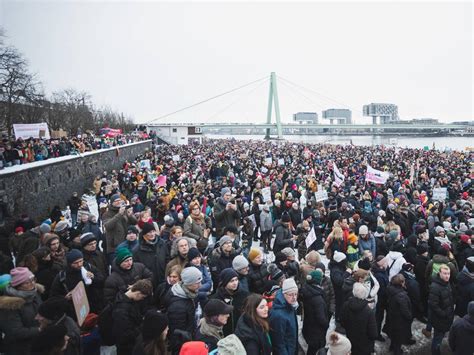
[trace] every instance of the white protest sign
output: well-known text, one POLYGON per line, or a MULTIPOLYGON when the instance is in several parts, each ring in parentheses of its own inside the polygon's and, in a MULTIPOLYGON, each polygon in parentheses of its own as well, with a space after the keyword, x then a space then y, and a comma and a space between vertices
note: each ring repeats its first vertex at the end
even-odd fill
POLYGON ((272 164, 272 158, 270 157, 266 158, 265 159, 265 163, 268 164, 272 164))
POLYGON ((306 190, 302 190, 301 192, 300 201, 300 206, 306 206, 307 201, 306 194, 306 190))
POLYGON ((318 191, 314 193, 315 197, 317 202, 323 201, 328 199, 328 194, 326 190, 325 191, 321 185, 318 186, 318 191))
POLYGON ((172 158, 173 161, 176 162, 180 161, 180 156, 178 155, 173 155, 172 158))
POLYGON ((306 247, 309 248, 316 240, 316 235, 314 231, 314 226, 309 233, 305 240, 306 247))
POLYGON ((266 187, 261 190, 263 198, 263 201, 266 202, 271 201, 271 192, 270 187, 266 187))
POLYGON ((151 164, 149 159, 144 159, 146 160, 141 160, 140 163, 140 169, 143 170, 141 169, 151 170, 151 164))
POLYGON ((260 170, 262 170, 260 171, 265 174, 269 171, 268 170, 267 168, 263 166, 260 170))
POLYGON ((284 158, 279 158, 278 160, 278 164, 279 166, 283 166, 285 165, 285 161, 284 158))
POLYGON ((433 191, 433 195, 432 199, 436 201, 444 201, 447 197, 447 188, 434 188, 433 191))

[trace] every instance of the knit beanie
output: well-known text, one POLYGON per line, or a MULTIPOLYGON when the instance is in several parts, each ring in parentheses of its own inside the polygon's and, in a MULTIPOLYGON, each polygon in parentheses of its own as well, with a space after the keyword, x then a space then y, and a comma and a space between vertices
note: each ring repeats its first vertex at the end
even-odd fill
POLYGON ((66 260, 68 265, 70 265, 76 261, 83 258, 83 255, 81 251, 77 249, 72 249, 67 253, 66 254, 66 260))
POLYGON ((187 259, 190 261, 197 257, 200 257, 201 255, 201 254, 197 248, 190 248, 187 255, 187 259))
POLYGON ((279 253, 276 253, 275 258, 275 263, 280 263, 286 261, 287 261, 287 256, 281 252, 277 252, 279 253))
POLYGON ((371 266, 370 262, 368 258, 364 258, 364 259, 359 260, 358 265, 359 269, 368 270, 370 270, 371 266))
POLYGON ((359 235, 363 234, 367 235, 365 234, 368 234, 368 227, 365 225, 361 225, 359 228, 359 235))
POLYGON ((132 258, 133 256, 129 249, 125 247, 123 247, 116 250, 116 256, 115 261, 117 266, 120 266, 120 264, 129 258, 132 258))
POLYGON ((426 252, 428 252, 429 248, 428 244, 424 242, 420 243, 419 243, 416 248, 418 256, 419 255, 421 255, 425 253, 426 252))
POLYGON ((145 223, 142 228, 141 234, 142 236, 145 235, 150 232, 156 230, 153 224, 151 223, 145 223))
POLYGON ((43 244, 47 246, 49 246, 52 242, 53 240, 58 239, 58 240, 60 239, 58 235, 53 233, 46 233, 43 237, 43 244))
POLYGON ((242 255, 238 255, 233 259, 232 264, 232 268, 237 271, 245 268, 248 267, 249 263, 247 259, 242 255))
POLYGON ((324 276, 321 270, 317 269, 319 270, 314 270, 310 272, 307 276, 307 279, 308 283, 313 283, 320 286, 323 279, 323 275, 324 276))
POLYGON ((298 288, 294 279, 292 278, 288 278, 290 279, 285 279, 283 282, 282 289, 282 293, 298 292, 298 288))
POLYGON ((219 275, 219 285, 225 287, 234 277, 238 277, 238 275, 236 271, 231 268, 226 268, 221 271, 219 275))
POLYGON ((54 229, 54 232, 58 232, 59 233, 66 230, 68 227, 68 222, 61 220, 56 225, 54 229))
POLYGON ((26 267, 16 267, 10 271, 11 281, 11 283, 10 281, 12 287, 16 287, 34 278, 34 274, 26 267))
POLYGON ((144 341, 150 341, 157 337, 159 337, 168 325, 168 318, 166 314, 159 311, 154 310, 150 310, 145 314, 142 326, 142 336, 144 341))
POLYGON ((181 273, 181 278, 182 282, 185 286, 189 285, 193 285, 198 283, 202 281, 202 275, 201 271, 197 268, 193 266, 189 267, 185 267, 181 273))
POLYGON ((346 259, 346 254, 343 253, 338 251, 335 251, 333 256, 333 260, 338 263, 339 263, 346 259))
POLYGON ((221 246, 228 242, 232 242, 232 238, 230 236, 226 235, 222 236, 219 240, 219 245, 221 246))
POLYGON ((286 223, 291 222, 291 221, 290 217, 288 213, 283 213, 281 218, 281 222, 286 223))
POLYGON ((179 353, 179 355, 208 355, 208 349, 207 344, 201 341, 188 341, 183 344, 179 353))
POLYGON ((130 226, 129 226, 127 230, 127 234, 133 233, 138 235, 139 233, 138 229, 133 225, 132 225, 130 226))
POLYGON ((391 239, 395 239, 399 236, 399 232, 396 230, 392 230, 389 232, 389 236, 391 239))
POLYGON ((97 239, 93 233, 89 232, 88 233, 82 234, 80 238, 80 242, 82 247, 86 246, 88 244, 93 241, 96 241, 97 239))
POLYGON ((261 251, 259 249, 253 248, 252 248, 249 253, 248 256, 249 261, 251 262, 261 254, 261 251))
POLYGON ((221 197, 222 197, 226 194, 231 193, 231 192, 230 188, 226 187, 225 187, 221 189, 221 197))
POLYGON ((283 253, 286 257, 290 257, 295 256, 295 252, 294 249, 290 248, 291 247, 287 247, 282 250, 281 249, 281 253, 283 253))
POLYGON ((276 265, 277 264, 272 263, 267 266, 267 270, 270 275, 271 280, 278 282, 282 279, 281 278, 285 276, 284 272, 276 265))
POLYGON ((10 283, 12 278, 10 274, 2 274, 4 275, 0 275, 0 293, 4 294, 3 293, 3 291, 10 283))
POLYGON ((329 347, 328 353, 326 354, 331 355, 347 355, 351 350, 351 343, 349 339, 343 335, 334 331, 328 335, 327 339, 327 343, 329 347))
POLYGON ((365 300, 368 296, 369 292, 368 288, 363 285, 363 284, 359 282, 355 282, 353 285, 353 291, 352 289, 353 296, 359 299, 365 300))
POLYGON ((51 231, 51 226, 45 223, 42 223, 39 228, 41 234, 43 234, 50 233, 51 231))

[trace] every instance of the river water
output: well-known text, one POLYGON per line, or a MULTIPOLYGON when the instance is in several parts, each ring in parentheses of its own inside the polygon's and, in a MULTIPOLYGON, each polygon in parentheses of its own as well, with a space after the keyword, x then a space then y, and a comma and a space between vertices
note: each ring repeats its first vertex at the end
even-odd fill
MULTIPOLYGON (((315 143, 346 144, 350 144, 351 142, 355 145, 373 146, 374 145, 393 145, 402 148, 409 148, 422 149, 427 146, 430 150, 435 143, 435 149, 442 150, 464 150, 468 147, 474 147, 474 137, 442 137, 402 136, 358 135, 353 136, 345 135, 310 135, 306 136, 302 135, 289 135, 284 138, 292 142, 315 143)), ((263 140, 265 137, 258 135, 236 135, 234 136, 226 135, 206 134, 206 137, 214 139, 223 139, 234 138, 238 140, 263 140)))

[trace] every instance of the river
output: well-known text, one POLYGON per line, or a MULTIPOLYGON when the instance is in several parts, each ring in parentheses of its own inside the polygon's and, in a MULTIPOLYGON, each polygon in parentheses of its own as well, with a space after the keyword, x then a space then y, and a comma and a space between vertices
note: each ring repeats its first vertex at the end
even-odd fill
MULTIPOLYGON (((427 146, 431 149, 434 143, 437 150, 464 150, 468 147, 474 147, 473 137, 441 137, 403 136, 357 135, 353 136, 347 135, 310 135, 306 136, 302 135, 289 135, 284 138, 293 142, 316 143, 345 144, 351 144, 351 140, 354 145, 363 145, 367 146, 378 145, 394 145, 403 148, 411 148, 422 149, 427 146)), ((258 135, 237 135, 233 136, 227 135, 205 134, 206 138, 221 139, 234 138, 238 140, 263 140, 265 137, 258 135)))

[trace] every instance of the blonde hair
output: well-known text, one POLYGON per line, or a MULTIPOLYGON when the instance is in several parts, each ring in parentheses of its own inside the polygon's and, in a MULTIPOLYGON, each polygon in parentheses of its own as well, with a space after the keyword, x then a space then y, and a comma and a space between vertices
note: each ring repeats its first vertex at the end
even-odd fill
POLYGON ((329 237, 331 236, 335 239, 341 240, 342 238, 343 240, 343 232, 342 228, 338 227, 334 227, 329 237))

